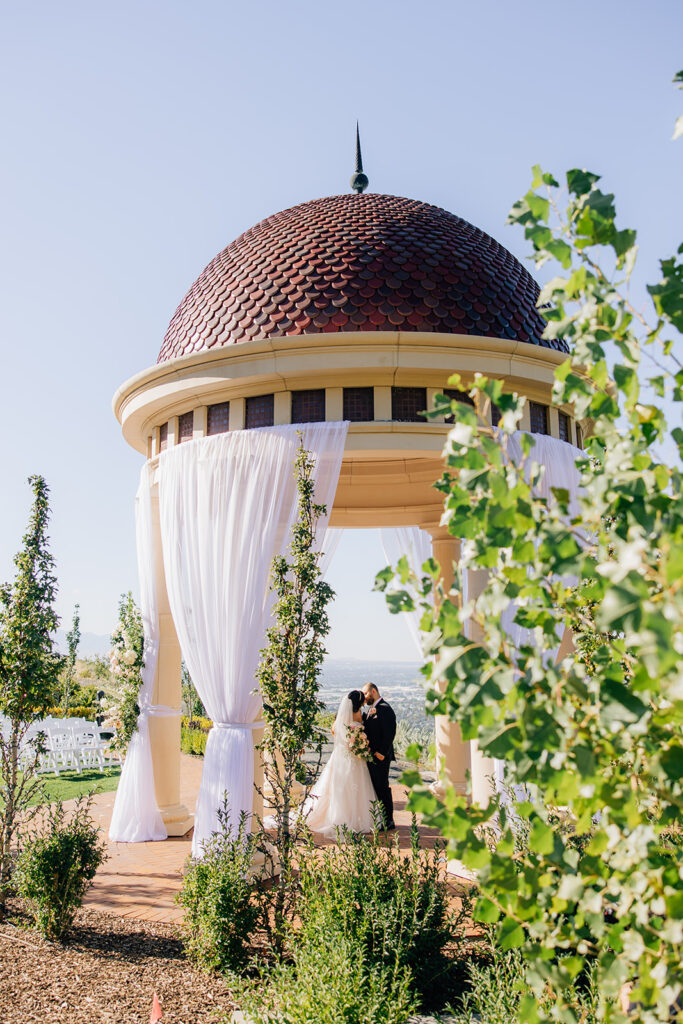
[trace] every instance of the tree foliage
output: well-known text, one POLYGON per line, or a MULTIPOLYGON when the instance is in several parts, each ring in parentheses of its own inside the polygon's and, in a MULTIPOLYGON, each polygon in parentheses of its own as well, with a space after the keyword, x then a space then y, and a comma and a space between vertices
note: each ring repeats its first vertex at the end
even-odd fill
POLYGON ((293 851, 305 825, 293 814, 292 789, 298 783, 305 798, 311 781, 301 756, 307 747, 320 757, 322 736, 317 725, 317 717, 323 706, 318 697, 320 669, 325 655, 324 638, 329 630, 327 606, 335 594, 322 578, 319 552, 315 548, 316 525, 327 508, 314 502, 313 458, 300 442, 294 466, 297 482, 298 510, 291 534, 290 557, 278 556, 272 561, 271 588, 275 595, 272 624, 266 632, 267 645, 262 651, 257 676, 261 690, 266 728, 263 743, 265 781, 269 784, 276 828, 274 843, 276 848, 279 873, 274 905, 275 939, 279 942, 284 924, 292 908, 293 851))
MULTIPOLYGON (((442 401, 457 418, 445 447, 444 518, 452 535, 463 539, 461 562, 453 592, 440 595, 435 612, 424 599, 425 673, 432 684, 431 710, 459 722, 465 740, 476 739, 484 755, 505 761, 508 783, 527 793, 512 815, 500 795, 486 807, 470 807, 452 791, 441 802, 413 777, 410 806, 447 837, 453 854, 478 873, 479 895, 474 917, 494 926, 500 947, 521 949, 531 990, 519 1003, 522 1020, 579 1020, 568 993, 589 969, 599 995, 598 1016, 609 1020, 622 1012, 612 1000, 624 983, 633 983, 631 1019, 666 1021, 682 993, 683 897, 681 810, 683 803, 683 507, 680 470, 666 463, 683 454, 683 430, 679 427, 683 377, 675 349, 683 329, 683 249, 661 261, 661 278, 647 289, 653 306, 648 318, 630 302, 628 286, 637 255, 636 232, 617 227, 614 196, 599 189, 600 176, 577 168, 566 173, 566 195, 554 177, 534 167, 532 188, 513 208, 509 220, 522 226, 538 265, 555 262, 558 272, 542 290, 538 303, 547 321, 545 336, 566 338, 573 353, 556 371, 553 398, 590 427, 585 453, 577 459, 582 489, 578 515, 570 512, 567 491, 557 488, 550 502, 539 497, 533 437, 525 434, 523 465, 506 458, 507 439, 519 426, 525 399, 505 392, 502 382, 476 377, 470 392, 476 407, 442 401), (591 641, 556 664, 550 656, 564 625, 591 641), (500 615, 514 601, 516 623, 533 631, 534 643, 515 650, 500 615), (460 603, 463 571, 486 569, 487 585, 475 602, 460 603), (488 427, 491 402, 503 412, 498 431, 488 427), (667 428, 663 398, 675 409, 676 426, 667 428), (519 819, 527 823, 528 842, 517 843, 519 819)), ((426 562, 427 581, 411 581, 425 596, 439 578, 438 567, 426 562)), ((393 594, 393 607, 413 607, 410 593, 393 594)), ((387 588, 389 574, 380 574, 377 586, 387 588)))
POLYGON ((67 653, 64 659, 63 675, 63 715, 68 717, 70 700, 74 680, 78 647, 81 639, 79 605, 77 604, 74 609, 72 628, 66 635, 67 647, 67 653))
POLYGON ((53 689, 62 661, 53 644, 53 636, 59 623, 54 607, 57 585, 47 532, 49 517, 49 489, 43 477, 33 476, 28 479, 34 495, 28 527, 21 549, 14 559, 16 574, 13 581, 0 586, 0 716, 4 716, 5 722, 0 732, 0 908, 4 905, 10 881, 13 845, 20 820, 32 814, 29 809, 41 788, 37 775, 42 745, 37 737, 28 743, 29 730, 35 719, 42 717, 51 702, 53 689))
POLYGON ((130 591, 122 595, 119 602, 119 620, 111 636, 112 646, 109 657, 111 677, 116 687, 106 706, 106 724, 114 726, 115 736, 111 746, 125 751, 137 727, 137 721, 140 711, 138 700, 142 679, 141 672, 144 665, 144 632, 141 613, 132 595, 130 591))
POLYGON ((13 582, 0 586, 0 712, 12 720, 29 721, 42 713, 51 700, 51 692, 62 660, 54 648, 53 635, 60 623, 53 607, 57 591, 57 584, 47 531, 49 519, 49 488, 41 476, 31 476, 29 481, 34 497, 28 528, 23 540, 23 546, 14 559, 16 574, 13 582))

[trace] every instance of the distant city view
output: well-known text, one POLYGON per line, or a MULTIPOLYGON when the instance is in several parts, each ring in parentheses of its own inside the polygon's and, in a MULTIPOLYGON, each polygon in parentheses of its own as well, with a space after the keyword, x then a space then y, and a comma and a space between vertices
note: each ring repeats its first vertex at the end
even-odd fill
POLYGON ((423 678, 420 673, 420 662, 355 660, 351 659, 329 659, 323 664, 321 696, 329 710, 336 710, 341 698, 353 689, 360 689, 368 681, 374 682, 382 695, 393 707, 399 719, 411 726, 420 726, 425 720, 423 678))

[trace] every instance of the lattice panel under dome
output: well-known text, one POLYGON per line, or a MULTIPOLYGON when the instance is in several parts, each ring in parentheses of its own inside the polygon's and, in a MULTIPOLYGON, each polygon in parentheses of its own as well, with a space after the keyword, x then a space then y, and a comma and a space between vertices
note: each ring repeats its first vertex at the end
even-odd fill
POLYGON ((370 387, 352 387, 343 389, 343 420, 355 422, 370 422, 374 420, 374 389, 370 387))
POLYGON ((193 435, 194 419, 194 414, 192 411, 179 416, 178 435, 178 441, 181 443, 192 439, 193 435))
POLYGON ((245 423, 245 428, 255 428, 265 426, 272 426, 274 423, 274 394, 259 396, 254 396, 246 398, 245 423))
POLYGON ((392 387, 392 420, 405 422, 426 421, 424 414, 427 407, 426 388, 406 387, 392 387))
POLYGON ((558 414, 558 426, 559 438, 564 441, 571 443, 571 430, 570 417, 560 411, 558 414))
POLYGON ((213 435, 229 431, 229 401, 208 406, 207 413, 207 435, 213 435))
POLYGON ((314 389, 312 390, 301 390, 292 392, 291 405, 291 423, 321 422, 325 420, 325 389, 314 389))
POLYGON ((549 434, 548 416, 548 407, 539 403, 533 402, 529 402, 530 424, 530 428, 532 433, 547 435, 549 434))

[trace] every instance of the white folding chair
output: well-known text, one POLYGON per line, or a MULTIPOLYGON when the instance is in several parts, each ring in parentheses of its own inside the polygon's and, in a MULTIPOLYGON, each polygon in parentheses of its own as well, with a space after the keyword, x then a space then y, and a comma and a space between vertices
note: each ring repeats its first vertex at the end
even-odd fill
POLYGON ((46 729, 48 741, 48 750, 51 754, 55 772, 59 774, 59 770, 76 770, 80 775, 81 769, 81 760, 74 740, 72 726, 65 724, 65 720, 60 720, 59 723, 54 722, 46 729))
POLYGON ((74 744, 83 766, 90 768, 98 767, 102 769, 105 767, 105 753, 106 747, 100 736, 99 727, 93 723, 85 721, 73 727, 74 744))

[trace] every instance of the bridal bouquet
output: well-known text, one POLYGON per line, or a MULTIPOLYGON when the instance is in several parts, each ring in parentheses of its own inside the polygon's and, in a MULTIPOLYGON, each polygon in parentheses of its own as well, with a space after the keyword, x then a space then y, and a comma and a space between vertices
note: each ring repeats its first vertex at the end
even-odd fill
POLYGON ((361 728, 347 727, 347 746, 352 755, 360 759, 368 762, 372 761, 373 757, 365 731, 361 728))

